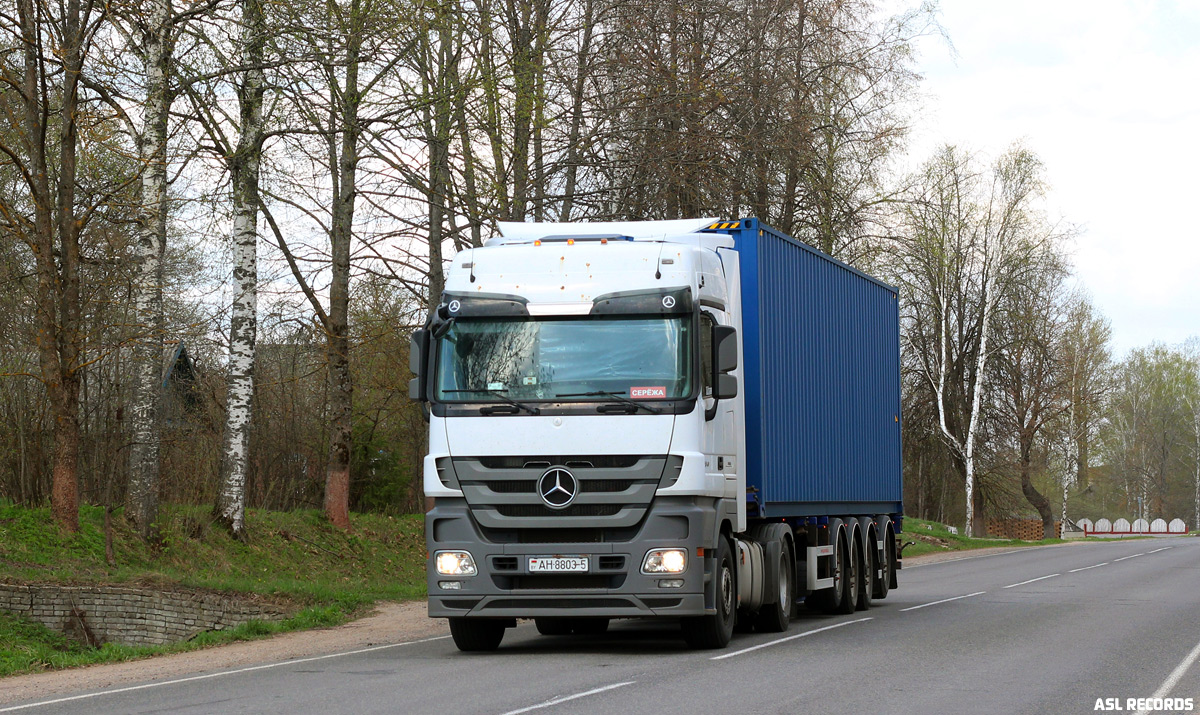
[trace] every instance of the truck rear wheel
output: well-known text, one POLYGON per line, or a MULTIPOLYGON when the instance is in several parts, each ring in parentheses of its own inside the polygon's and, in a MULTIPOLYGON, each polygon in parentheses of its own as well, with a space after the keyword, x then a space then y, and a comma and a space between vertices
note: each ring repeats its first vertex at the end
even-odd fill
POLYGON ((862 611, 868 610, 872 606, 876 580, 875 576, 878 563, 876 543, 873 533, 868 533, 860 551, 860 562, 858 566, 860 574, 860 585, 858 597, 857 610, 862 611))
POLYGON ((777 633, 786 631, 789 626, 794 589, 792 566, 794 560, 790 543, 777 532, 774 536, 779 540, 778 552, 779 556, 773 566, 777 570, 775 579, 776 591, 772 596, 776 599, 775 603, 763 604, 756 615, 755 620, 756 629, 761 632, 777 633))
POLYGON ((496 650, 502 641, 505 630, 505 624, 501 621, 482 619, 472 619, 460 617, 448 619, 452 637, 455 644, 461 651, 470 652, 483 652, 496 650))
POLYGON ((688 645, 696 649, 713 649, 725 647, 731 639, 735 620, 737 594, 736 571, 728 539, 722 536, 719 541, 713 579, 716 613, 711 615, 689 617, 681 619, 682 633, 688 645))

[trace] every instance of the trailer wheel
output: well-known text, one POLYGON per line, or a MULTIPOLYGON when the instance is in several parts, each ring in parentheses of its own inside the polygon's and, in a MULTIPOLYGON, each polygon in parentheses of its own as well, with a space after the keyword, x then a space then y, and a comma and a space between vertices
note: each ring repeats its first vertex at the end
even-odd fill
POLYGON ((898 580, 897 541, 895 532, 889 526, 889 534, 885 545, 888 562, 888 567, 890 572, 889 581, 889 588, 892 589, 898 588, 898 580))
POLYGON ((548 636, 562 636, 569 635, 572 631, 572 623, 570 619, 559 617, 543 617, 534 619, 536 628, 540 634, 548 636))
POLYGON ((794 559, 790 542, 777 534, 779 542, 778 559, 775 564, 777 593, 772 594, 776 599, 775 603, 763 604, 756 615, 755 620, 756 629, 761 632, 779 633, 787 630, 790 622, 791 605, 794 599, 794 581, 792 573, 792 565, 794 559))
POLYGON ((728 539, 721 537, 718 545, 715 571, 713 575, 713 584, 715 591, 715 614, 682 618, 681 623, 683 635, 689 646, 696 649, 713 649, 725 647, 731 639, 736 615, 737 588, 735 567, 728 539))
POLYGON ((884 535, 882 540, 884 545, 882 557, 879 561, 879 577, 875 580, 873 596, 877 600, 881 600, 887 597, 890 589, 892 578, 892 565, 893 535, 889 522, 885 521, 880 523, 884 535))
POLYGON ((502 641, 505 630, 505 625, 503 621, 457 617, 448 619, 452 637, 455 644, 461 651, 470 652, 483 652, 496 650, 502 641))
POLYGON ((839 570, 841 585, 841 597, 834 608, 836 614, 851 614, 856 611, 858 602, 858 595, 860 588, 859 549, 859 540, 851 533, 847 533, 839 542, 839 562, 844 557, 844 567, 839 570))
POLYGON ((864 611, 872 607, 876 580, 875 575, 878 562, 877 551, 875 544, 874 533, 869 531, 860 551, 860 562, 858 566, 860 574, 860 588, 858 596, 857 610, 864 611))

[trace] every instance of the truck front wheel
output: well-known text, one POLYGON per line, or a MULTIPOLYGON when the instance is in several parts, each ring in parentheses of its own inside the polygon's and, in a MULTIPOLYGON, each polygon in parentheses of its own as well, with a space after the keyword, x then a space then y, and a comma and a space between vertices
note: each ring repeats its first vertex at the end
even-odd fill
POLYGON ((727 538, 721 537, 717 548, 716 567, 713 574, 716 614, 684 618, 681 624, 684 637, 689 646, 698 649, 713 649, 725 647, 731 639, 735 620, 737 593, 736 572, 731 549, 727 538))
POLYGON ((480 619, 458 618, 449 618, 449 625, 454 643, 461 651, 470 652, 483 652, 496 650, 502 641, 505 630, 505 625, 503 621, 480 619))

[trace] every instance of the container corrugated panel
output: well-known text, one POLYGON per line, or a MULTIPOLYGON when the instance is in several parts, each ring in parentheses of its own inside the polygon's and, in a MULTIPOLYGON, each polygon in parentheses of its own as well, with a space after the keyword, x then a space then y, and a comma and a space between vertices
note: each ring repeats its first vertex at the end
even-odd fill
POLYGON ((741 264, 748 487, 756 488, 766 517, 901 513, 902 507, 898 301, 894 288, 749 218, 732 231, 741 264))

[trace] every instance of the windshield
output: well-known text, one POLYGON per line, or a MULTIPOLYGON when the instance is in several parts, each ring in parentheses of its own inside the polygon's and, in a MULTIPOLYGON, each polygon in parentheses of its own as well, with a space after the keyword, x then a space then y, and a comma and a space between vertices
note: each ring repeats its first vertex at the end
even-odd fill
POLYGON ((445 402, 503 401, 501 397, 524 401, 640 399, 683 399, 692 395, 692 316, 649 317, 606 316, 602 318, 581 317, 561 318, 465 319, 456 320, 439 342, 435 398, 445 402))

